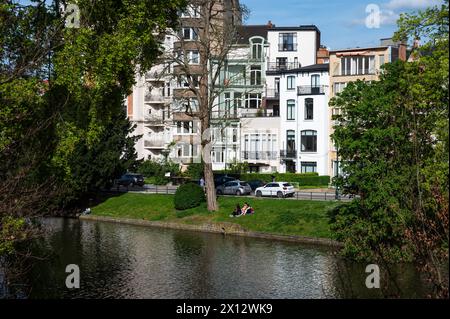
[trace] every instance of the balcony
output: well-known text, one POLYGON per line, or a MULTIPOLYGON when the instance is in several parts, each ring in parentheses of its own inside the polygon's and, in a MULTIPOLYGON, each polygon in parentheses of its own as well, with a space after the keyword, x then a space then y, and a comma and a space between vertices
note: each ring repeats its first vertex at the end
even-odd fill
POLYGON ((267 71, 268 72, 275 72, 286 71, 300 68, 301 66, 301 64, 297 62, 281 62, 283 63, 277 62, 268 62, 267 71))
POLYGON ((145 80, 149 82, 165 82, 164 78, 165 74, 164 73, 156 72, 147 72, 145 75, 145 80))
POLYGON ((325 94, 325 86, 298 86, 298 95, 318 95, 325 94))
POLYGON ((279 43, 278 48, 280 52, 287 52, 292 51, 290 52, 297 51, 298 44, 296 43, 279 43))
POLYGON ((296 159, 297 157, 297 151, 295 150, 281 150, 280 153, 280 157, 283 159, 296 159))
POLYGON ((279 90, 275 89, 266 89, 265 95, 266 99, 268 99, 279 100, 280 94, 279 90))
POLYGON ((266 151, 262 151, 254 152, 243 151, 242 154, 242 158, 245 160, 276 160, 277 158, 277 152, 266 151))
POLYGON ((161 115, 162 116, 158 116, 152 115, 154 116, 145 116, 145 118, 144 118, 146 123, 151 126, 164 126, 165 124, 165 118, 161 115))
POLYGON ((150 138, 144 140, 144 146, 145 148, 156 149, 165 149, 167 144, 168 144, 165 140, 164 138, 150 138))
POLYGON ((171 99, 171 97, 164 96, 155 94, 146 94, 144 99, 145 103, 154 104, 166 104, 170 103, 171 99))

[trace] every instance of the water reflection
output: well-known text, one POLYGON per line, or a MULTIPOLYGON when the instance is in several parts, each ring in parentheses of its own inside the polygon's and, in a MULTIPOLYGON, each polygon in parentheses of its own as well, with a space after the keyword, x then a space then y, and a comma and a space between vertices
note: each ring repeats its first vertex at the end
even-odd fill
MULTIPOLYGON (((31 289, 30 298, 75 298, 79 297, 98 298, 329 298, 352 297, 383 297, 380 293, 366 288, 364 284, 366 276, 363 265, 344 264, 335 257, 330 249, 318 247, 256 239, 149 228, 116 224, 62 219, 45 219, 44 224, 49 230, 47 238, 36 242, 35 253, 48 256, 45 260, 35 264, 28 278, 31 289), (70 290, 65 287, 65 267, 69 264, 78 264, 81 272, 81 289, 70 290)), ((418 277, 411 267, 402 269, 403 276, 401 283, 406 297, 417 297, 422 292, 418 277)))

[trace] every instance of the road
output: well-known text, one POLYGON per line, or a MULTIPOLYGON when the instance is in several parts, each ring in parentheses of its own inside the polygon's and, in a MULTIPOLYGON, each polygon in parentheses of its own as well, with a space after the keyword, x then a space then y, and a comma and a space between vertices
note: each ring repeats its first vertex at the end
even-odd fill
MULTIPOLYGON (((165 194, 170 195, 175 193, 178 186, 163 186, 149 185, 147 184, 142 187, 136 186, 127 188, 127 187, 112 188, 113 191, 124 192, 136 193, 149 194, 165 194)), ((296 191, 293 197, 289 197, 284 199, 291 200, 305 200, 328 201, 336 201, 336 194, 329 192, 314 192, 296 191)), ((341 195, 339 200, 347 202, 353 200, 347 196, 341 195)), ((253 191, 251 195, 241 196, 242 197, 255 198, 253 191)), ((238 197, 235 195, 219 195, 221 196, 234 197, 238 197)), ((272 197, 262 197, 265 198, 273 198, 278 199, 274 196, 272 197)), ((282 198, 279 200, 283 200, 282 198)))

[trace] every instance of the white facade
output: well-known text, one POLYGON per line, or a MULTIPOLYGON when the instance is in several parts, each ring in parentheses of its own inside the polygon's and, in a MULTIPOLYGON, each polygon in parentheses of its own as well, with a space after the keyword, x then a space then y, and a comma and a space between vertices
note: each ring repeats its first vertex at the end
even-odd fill
MULTIPOLYGON (((214 171, 228 169, 232 163, 248 162, 251 171, 264 173, 281 172, 316 172, 323 176, 328 174, 328 155, 329 129, 328 116, 329 88, 329 64, 317 64, 317 51, 320 45, 320 31, 314 26, 305 26, 289 28, 280 28, 264 26, 249 26, 250 33, 229 53, 227 65, 220 77, 221 91, 212 114, 212 133, 211 156, 214 171)), ((143 136, 135 145, 140 158, 149 159, 157 159, 167 155, 173 160, 182 164, 188 164, 199 157, 201 150, 200 145, 192 145, 200 130, 198 122, 183 118, 179 103, 173 96, 174 90, 183 89, 183 84, 176 80, 172 74, 162 74, 164 66, 155 66, 145 77, 138 77, 131 101, 128 99, 128 113, 133 123, 137 125, 135 133, 143 136), (133 107, 130 116, 130 103, 133 107)), ((174 39, 168 36, 165 44, 168 50, 172 48, 174 39)))
POLYGON ((280 148, 282 151, 280 172, 294 172, 298 173, 315 172, 325 176, 328 172, 328 142, 329 136, 328 113, 329 92, 328 86, 320 83, 328 83, 329 79, 328 68, 327 64, 308 67, 308 71, 300 71, 302 70, 286 72, 280 76, 281 87, 280 92, 280 117, 282 129, 280 143, 280 148), (296 85, 294 90, 287 89, 288 77, 294 77, 296 85), (315 83, 311 86, 313 78, 315 83))

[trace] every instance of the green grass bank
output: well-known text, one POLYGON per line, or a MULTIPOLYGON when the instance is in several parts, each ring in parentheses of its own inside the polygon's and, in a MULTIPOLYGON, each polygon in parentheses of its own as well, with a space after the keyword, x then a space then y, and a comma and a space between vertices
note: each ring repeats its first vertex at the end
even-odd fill
POLYGON ((162 195, 127 193, 110 198, 92 209, 92 214, 98 216, 138 219, 150 221, 160 221, 184 224, 199 225, 206 223, 223 222, 235 223, 250 231, 272 234, 301 236, 317 238, 330 238, 329 219, 326 212, 337 204, 333 202, 267 199, 254 199, 230 197, 219 197, 220 212, 211 213, 207 211, 205 203, 198 207, 182 211, 175 210, 172 195, 162 195), (255 208, 256 214, 232 218, 228 217, 237 203, 243 205, 244 201, 248 201, 255 208))

